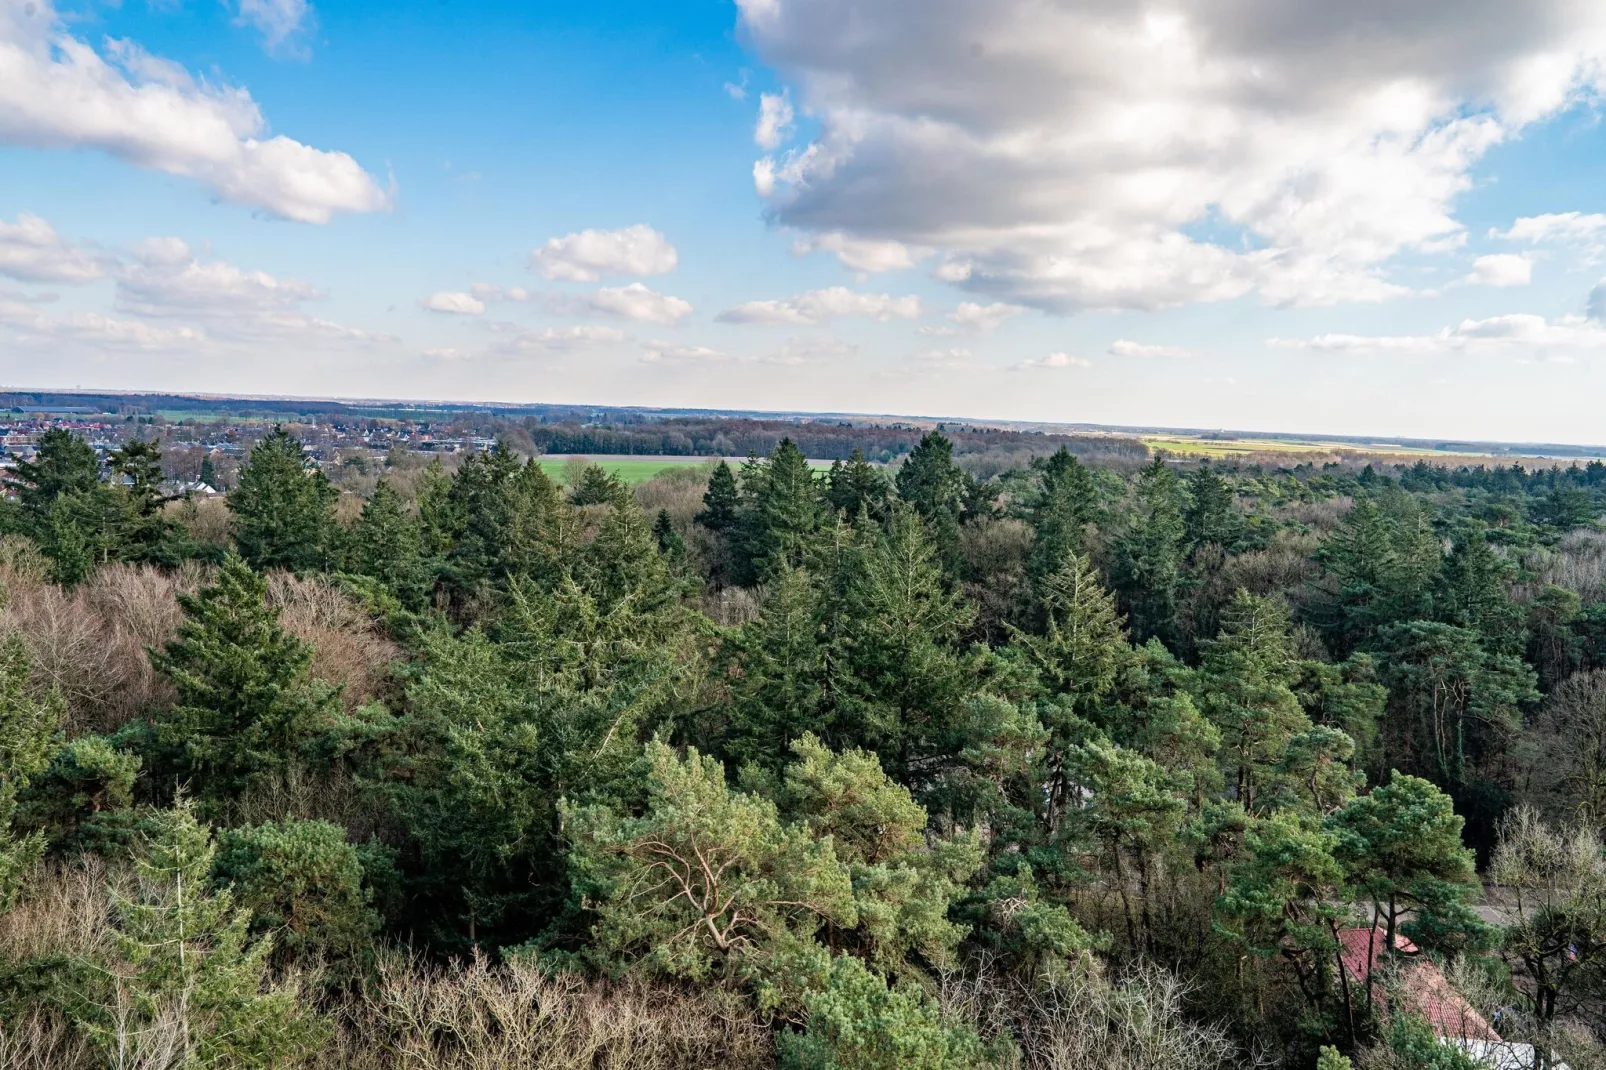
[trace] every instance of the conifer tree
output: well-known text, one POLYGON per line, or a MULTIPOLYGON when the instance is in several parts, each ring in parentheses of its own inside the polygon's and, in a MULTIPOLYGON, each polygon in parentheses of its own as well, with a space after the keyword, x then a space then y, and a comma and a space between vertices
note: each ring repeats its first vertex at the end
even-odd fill
POLYGON ((742 672, 731 683, 732 701, 724 751, 736 760, 777 768, 787 759, 789 741, 806 732, 824 733, 826 653, 822 640, 821 603, 807 572, 784 565, 765 588, 765 598, 758 617, 744 627, 732 643, 732 653, 742 672))
POLYGON ((1092 472, 1062 445, 1057 452, 1042 462, 1039 469, 1040 491, 1031 511, 1034 541, 1028 564, 1030 575, 1040 577, 1061 567, 1068 554, 1083 551, 1087 526, 1095 521, 1098 508, 1097 486, 1092 472))
POLYGON ((255 569, 283 568, 298 572, 321 568, 326 564, 335 532, 333 506, 338 493, 318 468, 309 468, 301 443, 278 426, 256 444, 240 472, 236 488, 227 496, 233 534, 241 556, 255 569))
POLYGON ((653 536, 660 552, 671 561, 679 561, 685 555, 685 541, 676 528, 674 522, 667 509, 660 509, 653 523, 653 536))
POLYGON ((130 894, 114 890, 112 946, 99 970, 101 998, 85 1013, 87 1032, 120 1065, 268 1068, 294 1062, 322 1039, 322 1024, 304 1013, 293 989, 267 983, 267 961, 272 949, 271 936, 254 940, 249 936, 250 911, 236 908, 230 891, 212 889, 214 849, 209 828, 198 821, 191 806, 181 799, 172 810, 157 812, 135 855, 135 886, 130 894))
POLYGON ((619 506, 630 499, 629 488, 617 477, 596 464, 589 464, 583 470, 580 478, 570 490, 569 495, 571 504, 578 506, 609 504, 619 506))
POLYGON ((1185 539, 1191 550, 1211 543, 1230 551, 1235 547, 1241 528, 1241 522, 1234 508, 1234 495, 1227 483, 1217 475, 1208 463, 1203 463, 1187 479, 1188 504, 1184 513, 1185 539))
POLYGON ((278 610, 267 603, 267 581, 233 553, 225 561, 214 584, 193 595, 179 595, 185 619, 164 652, 151 654, 154 666, 176 687, 177 701, 155 715, 156 737, 169 749, 163 757, 171 763, 170 774, 189 783, 210 805, 226 809, 248 785, 284 774, 299 759, 312 736, 332 724, 338 704, 332 691, 305 678, 312 650, 281 627, 278 610))
POLYGON ((694 516, 695 522, 718 534, 730 534, 736 529, 740 497, 735 478, 727 462, 721 459, 714 468, 703 498, 704 508, 694 516))
POLYGON ((863 513, 875 521, 884 518, 890 487, 882 471, 868 462, 861 449, 855 448, 849 460, 833 462, 827 481, 827 496, 832 509, 852 523, 863 513))
POLYGON ((47 767, 51 740, 62 719, 64 709, 58 693, 52 692, 43 702, 29 695, 29 659, 20 637, 13 635, 0 642, 0 912, 8 908, 21 878, 42 855, 46 839, 38 833, 24 836, 13 828, 18 794, 47 767))
POLYGON ((407 606, 420 609, 427 595, 428 579, 419 524, 406 510, 399 495, 387 480, 380 478, 353 528, 348 543, 349 567, 355 572, 378 580, 407 606))
POLYGON ((80 437, 63 428, 51 428, 40 436, 33 461, 18 461, 5 476, 5 486, 14 491, 20 504, 26 512, 36 517, 44 514, 55 500, 63 494, 88 492, 96 488, 100 481, 100 461, 94 449, 80 437))
POLYGON ((745 585, 766 580, 782 563, 796 567, 804 564, 828 520, 823 491, 803 454, 789 438, 783 439, 763 462, 746 464, 742 483, 743 503, 734 578, 745 585))
POLYGON ((897 471, 894 482, 901 500, 912 506, 929 527, 939 558, 949 575, 957 574, 961 561, 959 526, 965 507, 970 479, 952 460, 953 444, 939 430, 925 434, 897 471))
POLYGON ((1135 637, 1140 641, 1153 637, 1169 640, 1175 633, 1177 597, 1185 536, 1179 483, 1163 456, 1158 456, 1140 473, 1136 484, 1134 507, 1116 544, 1116 585, 1123 597, 1135 637))

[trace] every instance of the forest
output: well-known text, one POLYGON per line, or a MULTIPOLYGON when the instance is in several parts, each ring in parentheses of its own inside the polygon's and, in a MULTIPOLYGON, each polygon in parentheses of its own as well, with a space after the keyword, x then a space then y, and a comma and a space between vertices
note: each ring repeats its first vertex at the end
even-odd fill
POLYGON ((0 536, 0 1068, 389 1067, 1183 1070, 1606 1065, 1606 530, 1606 468, 1242 467, 1021 447, 1009 469, 977 474, 935 430, 887 466, 856 452, 819 473, 791 437, 741 464, 687 464, 631 489, 595 465, 554 480, 512 443, 447 461, 395 452, 364 494, 335 486, 282 428, 252 447, 225 500, 165 499, 159 447, 133 438, 107 456, 60 429, 8 473, 0 536), (1430 967, 1440 1000, 1460 999, 1532 1061, 1494 1063, 1437 1037, 1414 991, 1430 967), (1364 969, 1345 967, 1346 936, 1363 931, 1364 969))

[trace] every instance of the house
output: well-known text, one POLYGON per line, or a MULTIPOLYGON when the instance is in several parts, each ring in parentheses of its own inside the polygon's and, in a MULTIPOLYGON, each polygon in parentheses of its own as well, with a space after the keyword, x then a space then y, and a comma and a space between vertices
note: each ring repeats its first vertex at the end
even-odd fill
MULTIPOLYGON (((1393 975, 1392 993, 1384 993, 1373 971, 1382 960, 1387 934, 1383 925, 1343 929, 1338 933, 1343 970, 1352 984, 1364 985, 1372 977, 1373 999, 1385 1005, 1391 997, 1398 999, 1401 1009, 1426 1021, 1441 1043, 1458 1047, 1482 1066, 1495 1070, 1529 1070, 1538 1063, 1533 1045, 1504 1040, 1475 1008, 1457 992, 1435 963, 1420 954, 1419 949, 1401 933, 1395 933, 1394 947, 1406 959, 1393 975)), ((1568 1070, 1565 1064, 1553 1060, 1546 1064, 1556 1070, 1568 1070)))

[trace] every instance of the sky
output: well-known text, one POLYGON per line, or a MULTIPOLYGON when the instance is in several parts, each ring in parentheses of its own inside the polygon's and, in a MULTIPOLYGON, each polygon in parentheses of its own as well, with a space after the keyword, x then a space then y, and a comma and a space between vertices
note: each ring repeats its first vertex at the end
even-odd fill
POLYGON ((1127 0, 734 0, 443 3, 408 0, 0 0, 0 386, 849 412, 1485 440, 1606 443, 1606 5, 1596 0, 1207 0, 1147 6, 1127 0))

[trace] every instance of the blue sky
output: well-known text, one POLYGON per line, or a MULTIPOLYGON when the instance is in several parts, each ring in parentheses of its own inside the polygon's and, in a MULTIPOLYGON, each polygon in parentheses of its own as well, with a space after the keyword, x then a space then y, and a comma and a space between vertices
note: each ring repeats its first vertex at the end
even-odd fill
POLYGON ((121 4, 0 0, 0 380, 11 385, 796 409, 1525 440, 1606 441, 1599 405, 1606 322, 1606 148, 1598 109, 1606 77, 1606 13, 1570 1, 1419 0, 1407 13, 1306 0, 1202 0, 1146 8, 1104 0, 752 0, 658 4, 361 4, 291 0, 126 0, 121 4))

